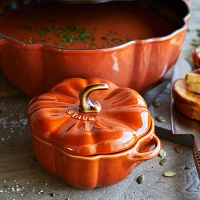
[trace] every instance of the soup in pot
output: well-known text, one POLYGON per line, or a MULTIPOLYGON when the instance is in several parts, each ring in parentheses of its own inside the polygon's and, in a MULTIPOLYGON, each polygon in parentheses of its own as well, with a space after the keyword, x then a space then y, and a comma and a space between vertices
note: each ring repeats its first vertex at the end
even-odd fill
POLYGON ((94 4, 52 3, 44 3, 30 4, 14 10, 8 11, 0 22, 0 33, 19 41, 32 44, 36 43, 43 44, 59 48, 76 49, 80 49, 103 48, 107 48, 123 44, 133 40, 138 40, 159 37, 167 35, 174 31, 177 27, 168 20, 158 17, 158 13, 154 12, 147 6, 139 1, 135 1, 131 2, 115 2, 94 4))

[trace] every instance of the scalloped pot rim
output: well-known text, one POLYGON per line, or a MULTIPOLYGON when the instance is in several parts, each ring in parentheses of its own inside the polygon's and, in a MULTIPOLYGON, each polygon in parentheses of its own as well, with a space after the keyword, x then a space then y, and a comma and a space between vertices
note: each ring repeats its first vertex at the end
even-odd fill
MULTIPOLYGON (((14 42, 18 45, 20 45, 33 48, 47 48, 51 50, 60 51, 73 51, 73 52, 82 50, 83 51, 111 51, 119 49, 122 49, 128 46, 133 44, 138 45, 157 42, 166 41, 171 39, 187 28, 187 22, 189 19, 191 15, 191 11, 188 4, 183 0, 182 0, 183 4, 184 4, 188 11, 184 18, 183 17, 183 22, 184 22, 182 27, 165 36, 159 37, 151 38, 140 40, 133 40, 120 45, 106 48, 86 48, 88 49, 82 48, 60 48, 44 44, 29 44, 25 42, 21 42, 13 38, 0 33, 0 41, 2 40, 14 42)), ((102 2, 111 2, 114 0, 106 0, 102 2)))

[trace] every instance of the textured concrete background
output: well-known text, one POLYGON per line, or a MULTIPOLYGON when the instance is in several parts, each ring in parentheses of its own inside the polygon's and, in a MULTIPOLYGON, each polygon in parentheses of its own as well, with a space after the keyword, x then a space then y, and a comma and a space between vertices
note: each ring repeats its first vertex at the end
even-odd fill
MULTIPOLYGON (((91 190, 84 190, 75 188, 69 185, 61 179, 46 172, 40 165, 34 156, 30 134, 27 124, 27 105, 30 99, 17 91, 1 74, 0 77, 0 93, 1 97, 0 102, 0 156, 1 160, 0 165, 0 199, 31 200, 37 200, 35 199, 46 200, 54 199, 61 200, 162 200, 173 200, 177 199, 186 200, 195 200, 200 199, 200 183, 193 160, 192 150, 185 147, 183 153, 176 153, 175 148, 176 144, 162 140, 163 148, 167 153, 167 163, 163 166, 159 165, 160 157, 144 162, 139 166, 123 181, 115 185, 108 187, 98 188, 91 190), (176 172, 176 176, 167 178, 162 175, 166 170, 172 170, 176 172), (139 175, 144 175, 144 181, 141 185, 135 181, 139 175)), ((192 14, 189 26, 190 31, 187 34, 182 51, 181 56, 190 59, 191 51, 194 47, 191 44, 193 38, 198 40, 196 29, 200 28, 200 0, 193 0, 192 5, 192 14)))

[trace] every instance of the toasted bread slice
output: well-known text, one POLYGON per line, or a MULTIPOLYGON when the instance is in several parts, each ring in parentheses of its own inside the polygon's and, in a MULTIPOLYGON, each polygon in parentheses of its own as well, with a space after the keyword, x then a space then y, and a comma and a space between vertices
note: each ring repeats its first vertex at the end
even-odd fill
POLYGON ((184 79, 177 79, 174 83, 172 87, 172 92, 174 100, 174 102, 179 111, 186 116, 192 119, 194 119, 200 121, 200 94, 193 93, 187 90, 186 87, 186 80, 184 79))
POLYGON ((186 74, 185 78, 186 82, 186 88, 188 91, 200 94, 200 69, 196 69, 198 70, 194 70, 186 74))

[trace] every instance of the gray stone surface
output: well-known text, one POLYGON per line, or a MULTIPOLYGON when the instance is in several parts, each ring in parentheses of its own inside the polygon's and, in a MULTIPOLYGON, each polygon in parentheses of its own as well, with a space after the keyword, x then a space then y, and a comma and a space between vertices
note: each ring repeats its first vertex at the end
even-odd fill
MULTIPOLYGON (((126 179, 119 183, 109 187, 97 188, 90 190, 77 189, 69 185, 63 180, 48 173, 41 167, 34 155, 33 151, 31 138, 27 123, 27 105, 30 99, 20 93, 1 75, 0 80, 0 153, 0 199, 5 200, 24 200, 49 200, 53 199, 62 200, 162 200, 196 200, 200 199, 200 183, 193 160, 192 149, 185 147, 183 153, 177 153, 174 148, 177 144, 162 140, 163 148, 167 153, 167 163, 163 166, 159 165, 160 157, 155 158, 144 162, 134 170, 126 179), (176 176, 172 177, 164 177, 163 174, 167 170, 172 170, 176 172, 176 176), (139 175, 144 175, 144 181, 141 185, 135 181, 139 175)), ((188 33, 185 40, 181 54, 183 58, 191 59, 191 51, 194 47, 190 45, 192 38, 199 39, 196 34, 196 29, 200 27, 200 0, 193 0, 192 5, 192 14, 189 26, 190 31, 188 33)))

